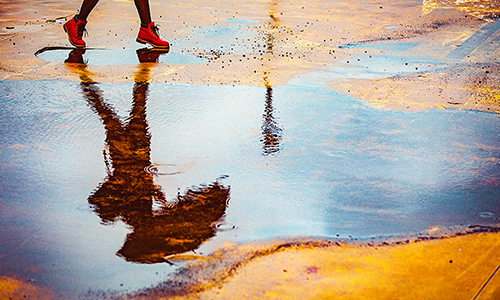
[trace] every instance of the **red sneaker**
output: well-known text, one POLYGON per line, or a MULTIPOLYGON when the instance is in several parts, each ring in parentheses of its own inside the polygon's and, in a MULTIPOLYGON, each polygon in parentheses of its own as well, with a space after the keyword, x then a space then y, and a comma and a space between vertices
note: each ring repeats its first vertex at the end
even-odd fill
POLYGON ((160 39, 158 32, 158 27, 152 22, 148 24, 148 28, 144 28, 141 26, 139 33, 136 40, 139 43, 144 44, 148 43, 149 44, 155 48, 164 49, 169 49, 169 43, 166 41, 160 39))
POLYGON ((87 22, 85 21, 79 20, 76 23, 74 18, 72 18, 62 26, 67 34, 68 34, 68 38, 71 44, 78 48, 84 48, 87 46, 86 45, 82 38, 84 32, 86 32, 86 31, 85 27, 87 22))

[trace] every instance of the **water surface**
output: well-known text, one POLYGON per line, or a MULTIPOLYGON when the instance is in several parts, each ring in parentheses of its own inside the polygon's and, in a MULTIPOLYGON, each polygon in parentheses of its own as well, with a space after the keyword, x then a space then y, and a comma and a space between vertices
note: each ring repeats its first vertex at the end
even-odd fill
MULTIPOLYGON (((122 250, 141 230, 156 227, 150 220, 179 197, 218 184, 229 190, 227 204, 212 231, 201 238, 188 230, 169 238, 173 246, 190 239, 198 241, 189 249, 190 253, 206 254, 226 242, 246 242, 281 237, 310 236, 353 238, 387 237, 418 232, 432 227, 498 223, 500 208, 500 121, 498 115, 474 111, 436 110, 416 112, 380 111, 346 95, 342 95, 299 78, 286 85, 277 87, 222 86, 196 86, 167 84, 147 84, 139 79, 147 76, 148 68, 139 68, 136 82, 117 84, 82 83, 53 80, 0 82, 0 156, 1 162, 0 239, 0 264, 1 275, 15 276, 53 287, 67 295, 76 295, 91 290, 133 290, 160 282, 166 274, 175 271, 176 265, 128 257, 122 250), (138 176, 164 194, 140 194, 156 206, 156 210, 139 206, 134 210, 152 216, 145 219, 109 200, 95 200, 103 186, 125 190, 133 184, 109 183, 121 163, 129 148, 117 158, 116 134, 130 127, 141 148, 128 160, 143 162, 145 167, 124 170, 128 177, 138 176), (101 204, 111 207, 114 218, 105 216, 101 204)), ((84 68, 79 78, 85 82, 84 68)))

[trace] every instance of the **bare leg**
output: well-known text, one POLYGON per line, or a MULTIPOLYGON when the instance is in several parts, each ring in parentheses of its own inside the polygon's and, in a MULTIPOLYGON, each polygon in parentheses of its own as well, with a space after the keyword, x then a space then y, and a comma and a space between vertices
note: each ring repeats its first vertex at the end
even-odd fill
MULTIPOLYGON (((151 17, 149 4, 149 0, 134 0, 140 19, 141 23, 146 24, 148 24, 152 22, 151 17)), ((99 1, 97 0, 84 0, 87 1, 99 1)))
POLYGON ((78 18, 79 20, 86 21, 87 18, 90 13, 94 8, 98 2, 100 0, 84 0, 82 4, 78 18))

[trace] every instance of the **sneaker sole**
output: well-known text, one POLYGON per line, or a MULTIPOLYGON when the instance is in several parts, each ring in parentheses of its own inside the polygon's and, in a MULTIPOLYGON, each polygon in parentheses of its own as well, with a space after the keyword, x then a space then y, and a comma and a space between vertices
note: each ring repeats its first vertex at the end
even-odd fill
POLYGON ((168 46, 164 46, 156 45, 153 43, 149 41, 144 40, 139 38, 138 39, 137 37, 136 42, 143 44, 148 44, 152 46, 157 49, 169 49, 169 44, 168 46))
POLYGON ((68 41, 74 46, 81 49, 86 48, 86 45, 79 45, 72 42, 69 36, 68 31, 65 23, 63 26, 64 31, 67 33, 68 37, 68 41))

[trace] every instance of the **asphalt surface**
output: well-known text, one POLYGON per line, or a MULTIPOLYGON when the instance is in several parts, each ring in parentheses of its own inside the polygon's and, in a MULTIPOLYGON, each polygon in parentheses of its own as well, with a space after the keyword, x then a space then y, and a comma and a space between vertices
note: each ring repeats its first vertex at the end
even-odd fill
MULTIPOLYGON (((172 44, 169 53, 145 56, 135 40, 139 22, 132 1, 102 1, 88 19, 87 51, 75 55, 87 64, 67 62, 75 54, 61 26, 80 7, 80 1, 59 1, 7 1, 0 8, 0 84, 2 88, 2 124, 6 126, 2 138, 3 199, 0 203, 2 230, 11 240, 3 246, 0 258, 21 262, 2 265, 0 273, 0 297, 18 299, 25 296, 42 299, 91 297, 232 299, 236 295, 246 298, 411 299, 498 299, 500 290, 498 218, 499 148, 497 133, 500 109, 500 4, 496 1, 456 1, 280 2, 151 2, 153 19, 160 25, 160 34, 172 44), (144 178, 144 168, 124 169, 125 177, 109 176, 103 181, 102 151, 116 171, 123 156, 115 155, 123 145, 108 121, 107 95, 128 100, 131 88, 136 109, 149 96, 151 132, 119 127, 148 154, 170 146, 168 153, 178 153, 175 163, 151 164, 151 157, 134 156, 154 174, 184 174, 177 182, 187 188, 204 181, 213 183, 185 195, 186 199, 228 196, 224 186, 218 195, 218 176, 230 172, 231 200, 228 207, 213 208, 213 214, 198 215, 179 206, 178 217, 193 225, 198 222, 196 243, 174 238, 186 233, 165 220, 158 226, 148 214, 119 207, 107 210, 105 199, 137 173, 143 187, 152 183, 144 178), (315 201, 328 214, 324 219, 336 220, 348 229, 315 221, 319 214, 299 200, 323 191, 321 181, 333 183, 346 201, 333 208, 315 201), (157 120, 169 120, 160 96, 173 91, 180 98, 210 94, 221 101, 200 100, 189 106, 169 106, 181 116, 167 125, 157 120), (80 160, 90 162, 73 183, 68 177, 73 164, 56 162, 66 146, 80 160), (125 260, 149 264, 165 257, 182 268, 163 276, 163 266, 122 268, 125 260), (284 199, 266 207, 266 193, 238 182, 267 182, 284 199), (373 142, 381 134, 414 134, 414 140, 428 140, 426 145, 393 141, 382 145, 373 142), (263 107, 250 101, 258 92, 266 102, 261 131, 255 134, 250 115, 263 107), (61 191, 48 178, 56 178, 67 191, 58 195, 62 200, 78 194, 73 210, 54 200, 53 191, 61 191), (149 253, 137 250, 136 243, 168 237, 172 241, 149 253), (45 180, 16 185, 27 166, 46 175, 45 180), (371 169, 385 170, 387 177, 411 183, 388 188, 386 182, 371 177, 371 169), (70 293, 106 283, 106 274, 122 273, 107 290, 104 286, 85 296, 70 293), (404 213, 386 205, 394 194, 406 195, 404 213), (87 244, 98 234, 111 242, 105 246, 74 249, 74 245, 87 244), (74 290, 57 287, 71 281, 71 272, 85 274, 74 290), (358 138, 345 138, 342 143, 325 137, 339 132, 354 132, 358 138), (193 143, 178 137, 198 132, 202 127, 219 135, 197 135, 193 143), (41 194, 55 210, 24 200, 41 194), (377 241, 352 241, 347 234, 381 236, 377 241), (43 252, 61 241, 53 237, 70 238, 71 243, 52 252, 43 252), (217 123, 228 107, 234 110, 230 125, 217 123), (209 111, 214 113, 187 120, 183 111, 209 111), (38 212, 47 213, 49 221, 30 227, 38 212), (209 223, 226 214, 217 235, 209 223), (103 230, 101 223, 112 222, 114 216, 120 216, 123 222, 103 230), (51 94, 61 96, 37 108, 35 98, 49 99, 51 94), (348 181, 335 174, 347 174, 353 165, 359 171, 348 181), (388 239, 393 228, 413 235, 388 239), (346 121, 353 111, 362 112, 354 124, 346 121), (249 194, 262 199, 257 209, 247 205, 253 201, 249 194), (109 262, 108 270, 96 272, 98 262, 109 262), (88 249, 95 251, 95 262, 85 259, 88 249), (70 232, 86 227, 88 232, 79 237, 70 232), (33 263, 32 255, 46 259, 47 264, 33 263), (36 136, 48 137, 54 146, 40 142, 36 136), (333 156, 345 165, 328 166, 333 156), (37 281, 26 276, 30 272, 45 277, 37 281), (37 151, 29 152, 29 141, 35 141, 37 151), (369 135, 360 128, 381 128, 369 135), (308 167, 293 162, 310 158, 308 167), (232 132, 239 132, 239 140, 225 136, 232 132), (101 209, 87 212, 87 202, 101 209), (184 151, 185 145, 207 152, 184 151), (249 140, 257 135, 257 150, 249 140), (225 165, 224 156, 234 163, 230 168, 225 165), (426 206, 425 214, 411 212, 426 206), (85 120, 72 127, 69 120, 85 120), (366 194, 377 195, 366 204, 366 194), (91 109, 80 104, 82 95, 91 109), (325 105, 327 99, 335 99, 335 105, 325 105), (213 122, 213 127, 203 127, 206 120, 213 122), (163 251, 172 245, 182 250, 163 251), (130 285, 127 290, 119 287, 120 282, 130 285), (50 114, 56 114, 61 121, 51 120, 50 114), (300 118, 314 110, 323 112, 300 118), (49 278, 53 270, 65 269, 49 278), (182 219, 189 214, 197 220, 182 219), (312 235, 319 239, 297 238, 312 235), (320 99, 309 103, 300 99, 320 99), (100 148, 104 138, 108 148, 100 148), (418 115, 397 114, 409 111, 418 115), (466 113, 481 113, 477 118, 466 113), (79 255, 83 264, 75 264, 79 255), (66 259, 72 267, 64 268, 66 259), (155 234, 147 233, 156 226, 155 234)), ((162 180, 165 195, 178 193, 179 187, 162 180)), ((128 117, 147 127, 146 118, 131 113, 128 117)), ((127 100, 114 105, 127 107, 127 100)), ((145 194, 157 193, 151 187, 145 194)))

